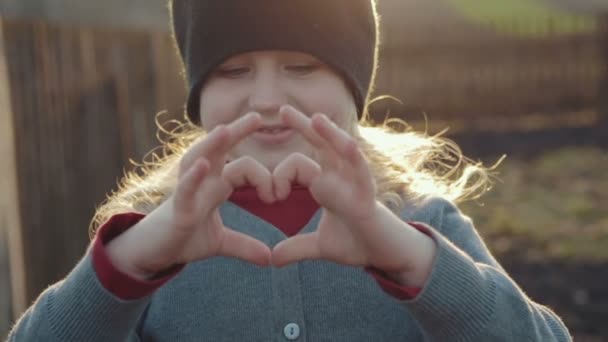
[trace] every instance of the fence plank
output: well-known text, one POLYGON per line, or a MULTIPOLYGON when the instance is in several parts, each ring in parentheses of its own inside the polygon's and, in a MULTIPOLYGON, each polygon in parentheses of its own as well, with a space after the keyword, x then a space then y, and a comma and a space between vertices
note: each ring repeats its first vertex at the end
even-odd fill
POLYGON ((26 301, 23 244, 19 205, 20 201, 17 184, 18 167, 15 152, 14 122, 9 80, 7 62, 7 55, 3 25, 0 21, 0 153, 3 157, 3 161, 0 165, 0 207, 0 249, 0 274, 8 276, 0 282, 0 316, 0 335, 4 335, 14 315, 24 310, 26 306, 26 301), (4 308, 12 308, 14 312, 9 312, 4 308), (12 299, 7 298, 10 293, 12 299))
MULTIPOLYGON (((401 99, 408 105, 404 106, 379 104, 375 106, 378 119, 382 117, 388 109, 393 113, 402 113, 408 120, 422 118, 422 112, 427 113, 430 120, 451 121, 484 119, 490 116, 507 116, 514 120, 522 120, 531 113, 544 115, 549 117, 569 113, 574 117, 580 112, 597 109, 598 84, 603 66, 598 49, 599 28, 587 32, 568 34, 548 32, 544 35, 525 38, 495 33, 479 28, 484 34, 467 36, 459 34, 457 27, 439 40, 429 36, 417 37, 415 32, 399 32, 400 26, 390 22, 385 28, 384 34, 388 37, 381 55, 379 75, 375 95, 391 94, 401 99), (447 39, 451 35, 457 35, 459 39, 447 39)), ((545 26, 541 19, 538 26, 545 26)), ((513 30, 519 30, 514 22, 513 30)))
MULTIPOLYGON (((600 55, 602 59, 602 76, 598 92, 599 110, 602 117, 602 122, 600 123, 606 127, 608 126, 608 11, 600 16, 600 35, 598 40, 600 47, 600 55)), ((604 130, 608 132, 608 127, 604 130)))

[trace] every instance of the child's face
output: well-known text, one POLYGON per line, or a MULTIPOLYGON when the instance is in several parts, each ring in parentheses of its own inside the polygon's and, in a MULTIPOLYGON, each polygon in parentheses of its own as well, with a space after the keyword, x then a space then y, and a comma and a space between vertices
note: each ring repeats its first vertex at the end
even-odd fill
MULTIPOLYGON (((348 132, 352 132, 356 117, 356 108, 353 97, 342 78, 326 65, 313 56, 305 53, 286 51, 257 51, 238 55, 227 60, 212 72, 201 91, 200 108, 201 122, 206 131, 211 131, 216 125, 230 123, 250 112, 257 112, 261 114, 264 125, 282 125, 279 115, 279 109, 285 104, 291 105, 309 117, 318 112, 325 114, 341 128, 348 132)), ((284 133, 256 132, 237 145, 229 155, 229 159, 233 160, 243 156, 251 156, 271 170, 291 153, 299 152, 316 160, 313 148, 300 134, 296 133, 285 139, 280 139, 284 133)))

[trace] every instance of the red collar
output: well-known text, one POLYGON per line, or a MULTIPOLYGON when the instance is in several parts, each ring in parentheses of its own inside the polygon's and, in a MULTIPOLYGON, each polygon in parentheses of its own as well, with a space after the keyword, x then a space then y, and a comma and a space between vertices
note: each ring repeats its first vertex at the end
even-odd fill
POLYGON ((255 188, 251 187, 246 187, 235 190, 229 199, 233 203, 277 227, 288 236, 292 236, 298 233, 310 220, 314 214, 320 207, 310 193, 308 187, 296 185, 292 187, 292 192, 286 200, 269 204, 265 203, 259 199, 255 188))

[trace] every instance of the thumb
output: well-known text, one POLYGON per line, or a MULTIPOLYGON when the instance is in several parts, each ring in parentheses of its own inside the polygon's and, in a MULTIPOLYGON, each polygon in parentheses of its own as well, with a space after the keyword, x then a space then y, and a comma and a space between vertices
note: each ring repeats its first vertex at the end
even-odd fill
POLYGON ((303 260, 313 260, 321 258, 321 254, 318 241, 318 235, 315 231, 315 233, 302 234, 286 239, 273 247, 271 261, 273 266, 280 267, 303 260))
POLYGON ((271 256, 271 250, 266 244, 254 238, 242 233, 234 231, 228 228, 224 228, 222 239, 219 249, 218 256, 234 257, 260 266, 267 266, 270 264, 271 256))

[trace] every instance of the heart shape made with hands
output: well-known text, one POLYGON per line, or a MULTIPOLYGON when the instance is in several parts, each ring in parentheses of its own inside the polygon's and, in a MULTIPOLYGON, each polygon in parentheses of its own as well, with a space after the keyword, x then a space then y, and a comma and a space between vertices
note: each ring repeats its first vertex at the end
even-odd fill
POLYGON ((289 106, 283 106, 279 112, 282 123, 300 133, 315 150, 315 160, 295 152, 279 163, 272 172, 250 157, 243 157, 226 164, 226 156, 239 142, 263 126, 260 114, 248 114, 226 125, 217 126, 202 139, 193 144, 180 161, 178 184, 172 202, 166 206, 175 227, 169 233, 174 239, 166 245, 177 250, 175 258, 181 263, 215 256, 234 257, 262 266, 272 265, 278 267, 305 260, 324 260, 351 266, 370 266, 397 274, 411 273, 414 260, 432 261, 435 246, 431 239, 409 226, 376 199, 376 186, 369 166, 355 139, 334 124, 325 115, 317 114, 309 117, 289 106), (270 202, 288 198, 294 183, 306 186, 315 200, 323 208, 315 232, 293 235, 270 248, 266 244, 250 236, 224 226, 217 209, 239 187, 250 185, 255 187, 261 199, 270 202))
POLYGON ((293 184, 308 187, 312 196, 324 208, 316 232, 295 235, 277 244, 272 250, 272 265, 280 266, 303 260, 318 259, 325 259, 349 265, 364 265, 367 261, 365 247, 367 235, 372 234, 371 229, 364 233, 357 226, 371 227, 377 213, 376 188, 370 169, 355 139, 338 127, 322 114, 315 114, 310 118, 291 107, 287 106, 281 109, 281 118, 284 124, 298 131, 317 151, 317 159, 313 159, 300 153, 293 153, 279 163, 272 172, 250 157, 243 157, 225 164, 222 176, 234 189, 248 185, 256 188, 259 198, 268 203, 284 200, 291 194, 293 184))
MULTIPOLYGON (((200 144, 194 146, 182 160, 185 169, 203 155, 207 177, 223 181, 210 183, 202 194, 214 194, 218 202, 223 198, 228 199, 233 190, 247 185, 255 187, 260 199, 269 203, 286 199, 290 193, 294 184, 306 186, 315 200, 323 209, 317 230, 311 233, 295 235, 279 243, 269 252, 266 246, 256 243, 256 254, 263 255, 270 252, 271 263, 277 267, 304 260, 323 259, 348 265, 363 265, 374 264, 373 255, 388 255, 384 248, 396 231, 380 221, 386 218, 386 210, 380 208, 375 198, 376 186, 368 164, 355 139, 334 124, 324 114, 315 114, 309 117, 289 106, 284 106, 280 112, 281 122, 302 135, 316 151, 315 160, 300 153, 291 153, 271 171, 248 155, 225 164, 225 157, 229 150, 244 138, 261 127, 261 116, 257 114, 246 115, 230 124, 213 130, 200 144)), ((239 256, 244 253, 231 249, 228 253, 239 256)), ((263 263, 259 256, 255 258, 257 264, 263 263)), ((216 207, 221 204, 213 202, 211 206, 216 207)))
POLYGON ((316 160, 299 152, 294 152, 281 162, 271 171, 249 156, 245 156, 229 162, 223 166, 222 176, 234 189, 246 186, 255 187, 259 197, 262 201, 270 203, 287 199, 294 184, 308 187, 316 201, 326 209, 341 212, 339 203, 335 203, 336 195, 350 193, 355 189, 358 195, 357 199, 369 199, 368 205, 375 196, 375 183, 368 165, 354 138, 337 126, 324 115, 319 113, 309 117, 290 106, 283 106, 280 111, 281 120, 284 124, 300 133, 317 151, 316 160))

